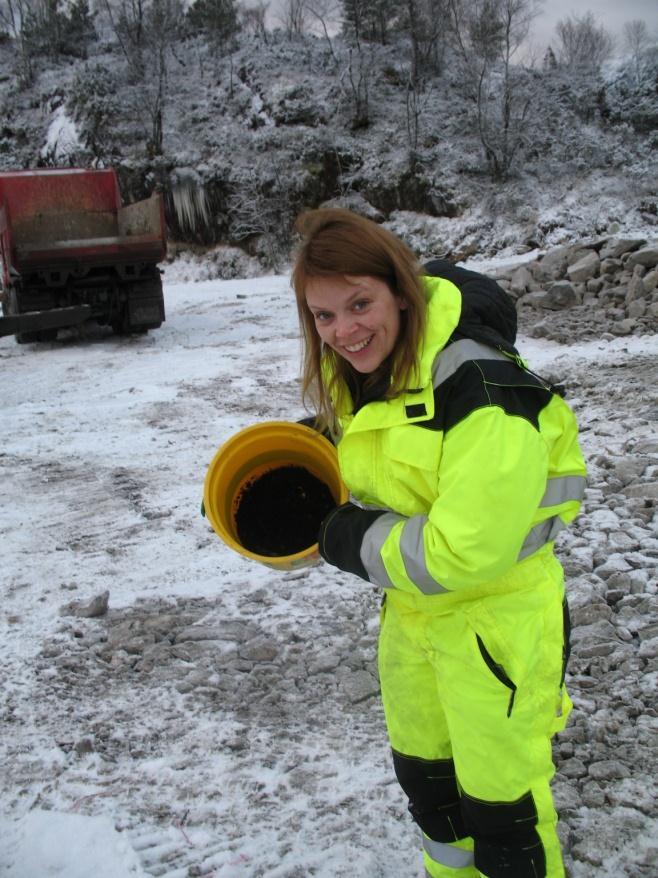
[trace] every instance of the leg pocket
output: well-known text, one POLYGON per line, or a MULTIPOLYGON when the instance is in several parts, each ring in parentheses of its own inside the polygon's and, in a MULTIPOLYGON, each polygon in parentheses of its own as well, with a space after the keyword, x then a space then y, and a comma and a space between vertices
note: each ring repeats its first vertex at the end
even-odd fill
POLYGON ((507 717, 511 717, 517 686, 510 678, 501 664, 495 661, 487 649, 480 635, 476 633, 476 639, 480 654, 486 665, 495 678, 510 691, 507 712, 507 717))

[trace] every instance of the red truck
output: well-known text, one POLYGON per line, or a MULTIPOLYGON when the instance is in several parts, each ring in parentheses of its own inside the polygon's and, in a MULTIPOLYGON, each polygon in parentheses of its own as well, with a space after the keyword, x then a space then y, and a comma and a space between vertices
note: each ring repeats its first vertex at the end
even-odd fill
POLYGON ((116 171, 66 168, 0 172, 0 258, 2 262, 2 318, 0 322, 0 336, 14 334, 19 343, 53 340, 60 328, 71 327, 92 319, 120 333, 142 332, 160 326, 165 318, 161 276, 158 265, 166 256, 166 236, 162 195, 154 194, 148 199, 122 206, 116 171))

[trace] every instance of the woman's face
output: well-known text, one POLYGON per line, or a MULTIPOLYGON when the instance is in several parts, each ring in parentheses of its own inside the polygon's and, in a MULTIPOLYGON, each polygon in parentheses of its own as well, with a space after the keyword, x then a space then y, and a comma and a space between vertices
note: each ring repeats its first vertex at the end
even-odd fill
POLYGON ((394 349, 400 330, 400 312, 406 308, 406 303, 399 297, 393 294, 387 283, 378 278, 367 276, 312 277, 306 288, 306 302, 314 317, 316 328, 321 340, 352 365, 357 372, 368 373, 375 371, 394 349))

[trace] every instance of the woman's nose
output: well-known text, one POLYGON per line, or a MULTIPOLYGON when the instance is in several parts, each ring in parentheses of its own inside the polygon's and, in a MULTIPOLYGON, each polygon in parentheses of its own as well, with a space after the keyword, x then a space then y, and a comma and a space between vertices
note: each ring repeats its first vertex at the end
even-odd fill
POLYGON ((336 335, 340 338, 348 338, 355 330, 357 321, 353 314, 349 314, 339 315, 338 314, 336 328, 336 335))

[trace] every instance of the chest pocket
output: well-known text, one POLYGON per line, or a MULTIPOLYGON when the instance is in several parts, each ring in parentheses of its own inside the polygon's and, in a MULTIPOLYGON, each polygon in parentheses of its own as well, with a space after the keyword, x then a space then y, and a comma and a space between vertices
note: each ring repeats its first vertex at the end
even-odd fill
POLYGON ((411 425, 404 425, 384 430, 381 438, 381 454, 377 463, 378 485, 382 504, 404 515, 426 514, 437 497, 438 481, 438 471, 441 458, 443 433, 411 425))

